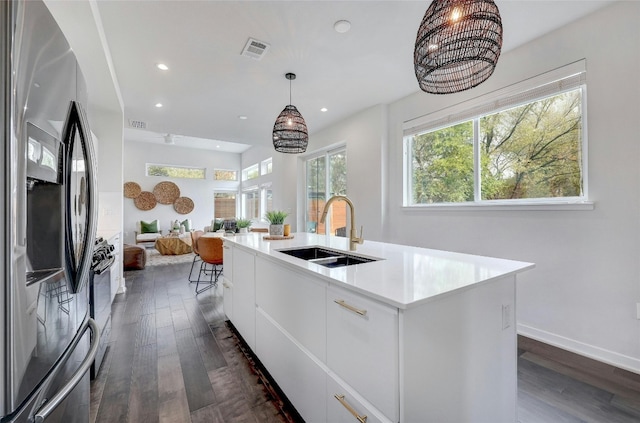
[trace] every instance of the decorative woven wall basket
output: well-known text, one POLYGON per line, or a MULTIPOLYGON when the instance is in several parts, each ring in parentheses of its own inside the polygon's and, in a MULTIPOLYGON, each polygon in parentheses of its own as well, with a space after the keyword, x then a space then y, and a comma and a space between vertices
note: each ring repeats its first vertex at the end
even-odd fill
POLYGON ((188 197, 179 197, 174 203, 174 209, 180 214, 187 214, 191 212, 194 208, 194 202, 188 197))
POLYGON ((134 199, 134 203, 137 208, 144 211, 154 209, 157 203, 156 198, 152 192, 142 191, 139 196, 134 199))
POLYGON ((136 198, 141 194, 142 190, 140 186, 140 185, 135 182, 126 182, 124 185, 124 197, 127 198, 135 199, 136 198))
POLYGON ((163 204, 169 205, 174 203, 180 196, 180 191, 178 187, 175 183, 168 181, 164 181, 159 183, 154 187, 153 192, 155 196, 158 203, 163 204))

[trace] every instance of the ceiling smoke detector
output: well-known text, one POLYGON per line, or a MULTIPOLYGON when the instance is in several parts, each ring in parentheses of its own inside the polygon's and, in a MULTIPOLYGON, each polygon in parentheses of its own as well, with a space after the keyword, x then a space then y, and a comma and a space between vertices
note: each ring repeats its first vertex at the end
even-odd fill
POLYGON ((270 46, 269 44, 252 38, 249 38, 241 54, 242 55, 251 58, 255 60, 261 60, 266 53, 270 46))

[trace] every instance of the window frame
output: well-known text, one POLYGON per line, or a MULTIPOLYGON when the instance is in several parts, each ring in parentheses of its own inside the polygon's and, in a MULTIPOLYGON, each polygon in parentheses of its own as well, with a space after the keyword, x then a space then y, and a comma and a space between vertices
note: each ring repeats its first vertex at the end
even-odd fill
POLYGON ((235 212, 233 217, 237 216, 239 201, 239 192, 236 190, 214 189, 213 193, 214 201, 214 212, 213 210, 214 219, 223 218, 225 217, 216 217, 217 210, 215 204, 216 194, 231 194, 235 195, 235 212))
POLYGON ((270 174, 273 172, 273 162, 272 157, 269 157, 269 158, 262 161, 260 165, 260 175, 262 176, 270 174))
POLYGON ((261 219, 260 212, 261 214, 261 191, 259 185, 254 185, 243 188, 241 194, 241 209, 240 213, 243 219, 256 220, 260 221, 261 219), (255 195, 254 199, 257 201, 258 207, 257 216, 248 216, 246 212, 247 212, 247 200, 246 195, 249 193, 254 193, 255 195))
POLYGON ((402 151, 403 168, 402 181, 402 208, 407 211, 450 210, 526 210, 593 210, 594 204, 588 197, 587 103, 586 72, 584 61, 579 61, 531 79, 437 112, 405 122, 403 128, 402 151), (518 199, 483 200, 480 197, 480 181, 479 122, 482 117, 504 111, 508 109, 581 88, 582 102, 582 176, 583 192, 581 197, 557 197, 518 199), (412 140, 415 135, 447 128, 469 120, 473 122, 474 201, 451 203, 412 204, 412 140))
POLYGON ((175 165, 155 163, 145 163, 145 177, 158 177, 180 179, 202 180, 206 180, 206 167, 191 166, 183 165, 175 165), (167 168, 183 169, 196 170, 200 170, 203 172, 203 176, 200 178, 195 178, 176 176, 152 175, 149 174, 149 166, 155 166, 167 168))
MULTIPOLYGON (((314 223, 319 224, 319 222, 308 221, 308 214, 309 188, 307 178, 307 172, 310 161, 324 158, 324 181, 325 193, 324 191, 325 203, 333 195, 331 191, 332 183, 331 158, 335 155, 343 154, 347 158, 347 148, 345 144, 338 144, 325 149, 320 150, 310 155, 304 156, 303 160, 304 184, 303 182, 304 192, 303 196, 304 200, 303 224, 304 232, 317 233, 309 231, 309 223, 314 223)), ((332 213, 328 213, 325 222, 325 229, 333 227, 332 217, 332 213)), ((345 208, 346 204, 340 203, 336 203, 345 208)), ((347 216, 347 226, 349 223, 349 216, 347 216)), ((347 187, 343 195, 347 195, 347 187)))
POLYGON ((238 181, 238 177, 239 171, 236 169, 230 169, 214 168, 213 171, 213 180, 217 181, 230 182, 236 182, 238 181), (235 174, 235 178, 233 179, 219 179, 216 177, 216 173, 220 171, 221 172, 234 172, 235 174))
POLYGON ((273 211, 273 193, 272 184, 271 182, 260 185, 260 215, 258 219, 260 221, 267 221, 264 217, 268 211, 273 211), (269 195, 269 191, 271 196, 271 205, 269 208, 269 195))
POLYGON ((256 179, 260 177, 261 176, 260 171, 260 166, 258 162, 254 164, 247 167, 242 170, 242 182, 256 179), (249 177, 249 173, 255 171, 255 176, 251 177, 249 177))

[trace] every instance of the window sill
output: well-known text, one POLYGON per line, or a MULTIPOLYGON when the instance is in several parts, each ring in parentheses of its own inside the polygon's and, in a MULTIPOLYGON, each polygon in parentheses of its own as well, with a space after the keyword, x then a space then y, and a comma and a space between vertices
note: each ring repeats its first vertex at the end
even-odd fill
POLYGON ((498 202, 451 204, 433 204, 425 205, 405 206, 401 207, 404 212, 427 212, 450 211, 474 211, 478 210, 489 211, 589 211, 595 209, 595 203, 591 201, 577 201, 573 202, 521 202, 508 204, 503 202, 498 202))

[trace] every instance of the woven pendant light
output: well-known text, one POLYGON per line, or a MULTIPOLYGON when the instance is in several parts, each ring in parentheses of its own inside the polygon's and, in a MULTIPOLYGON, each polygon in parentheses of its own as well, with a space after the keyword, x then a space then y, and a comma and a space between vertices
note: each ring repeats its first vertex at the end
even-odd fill
POLYGON ((417 79, 422 90, 429 93, 444 94, 459 92, 475 87, 490 77, 496 66, 502 46, 502 24, 498 9, 493 0, 433 0, 426 12, 417 33, 414 55, 414 66, 417 79))
POLYGON ((273 144, 276 151, 289 154, 303 153, 306 151, 308 143, 308 132, 305 120, 295 106, 291 104, 291 81, 295 79, 296 75, 292 73, 288 73, 284 76, 290 81, 290 103, 282 111, 276 119, 273 129, 273 144))

